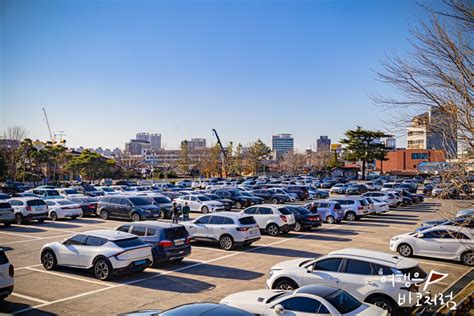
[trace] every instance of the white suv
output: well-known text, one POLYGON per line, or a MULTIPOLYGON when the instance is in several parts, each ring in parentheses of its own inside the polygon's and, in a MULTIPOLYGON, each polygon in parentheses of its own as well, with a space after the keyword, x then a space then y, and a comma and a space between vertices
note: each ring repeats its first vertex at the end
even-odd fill
POLYGON ((312 284, 332 286, 339 288, 349 293, 361 301, 376 305, 385 309, 392 315, 398 315, 400 307, 410 308, 416 305, 416 295, 421 285, 426 279, 427 275, 418 265, 416 260, 399 257, 384 253, 359 249, 348 248, 330 253, 317 259, 299 259, 282 262, 272 267, 266 283, 268 288, 277 289, 292 290, 303 286, 312 284), (411 278, 403 278, 409 274, 411 278))
POLYGON ((12 293, 14 288, 14 267, 10 264, 8 259, 4 251, 0 249, 0 302, 12 293))
POLYGON ((48 208, 46 204, 42 199, 35 197, 15 197, 8 200, 12 207, 13 207, 17 224, 21 224, 29 220, 37 220, 41 222, 48 218, 48 208))
POLYGON ((384 200, 389 206, 391 208, 397 207, 399 204, 399 202, 397 198, 387 192, 384 192, 377 191, 373 192, 367 192, 361 195, 364 197, 377 198, 384 200))
POLYGON ((204 215, 192 221, 187 221, 181 223, 187 230, 192 240, 201 240, 214 242, 218 242, 221 248, 225 250, 232 250, 236 246, 249 246, 254 242, 261 238, 260 230, 255 220, 252 216, 243 215, 235 212, 221 212, 217 214, 204 215))
POLYGON ((255 219, 260 229, 261 230, 266 232, 272 236, 276 236, 280 233, 287 233, 289 230, 294 229, 296 223, 294 213, 287 209, 286 207, 272 204, 261 204, 263 205, 249 207, 241 212, 243 214, 252 215, 255 219))
POLYGON ((368 203, 365 198, 359 197, 339 197, 335 198, 328 199, 330 200, 339 202, 344 212, 344 219, 348 221, 358 220, 364 216, 369 215, 368 203))
POLYGON ((94 231, 82 232, 67 239, 62 242, 54 242, 44 245, 41 251, 41 262, 46 270, 52 270, 58 266, 66 266, 84 269, 92 269, 97 279, 104 280, 108 280, 115 274, 121 274, 131 272, 140 272, 147 268, 153 261, 151 245, 145 243, 132 234, 122 232, 113 230, 96 230, 94 231))
POLYGON ((187 201, 189 207, 191 211, 196 212, 200 212, 204 214, 211 212, 218 212, 225 211, 224 204, 218 201, 214 201, 206 196, 202 195, 185 195, 173 200, 175 202, 181 206, 184 206, 187 201))

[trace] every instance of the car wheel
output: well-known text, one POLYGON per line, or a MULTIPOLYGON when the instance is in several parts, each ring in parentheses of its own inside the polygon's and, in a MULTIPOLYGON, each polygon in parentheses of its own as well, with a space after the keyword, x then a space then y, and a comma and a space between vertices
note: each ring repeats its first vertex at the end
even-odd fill
POLYGON ((278 200, 275 198, 274 198, 271 200, 272 204, 278 204, 278 200))
POLYGON ((351 221, 355 221, 356 219, 356 214, 353 212, 348 212, 345 217, 346 220, 351 221))
POLYGON ((209 211, 208 207, 207 206, 203 206, 201 209, 201 211, 203 214, 207 214, 209 211))
POLYGON ((44 251, 41 256, 41 262, 46 270, 53 270, 56 268, 57 264, 57 260, 55 255, 53 251, 48 249, 44 251))
POLYGON ((281 290, 291 291, 297 289, 298 287, 296 283, 290 279, 285 278, 277 281, 274 286, 274 289, 281 290))
POLYGON ((409 257, 413 254, 413 250, 411 246, 405 243, 404 243, 400 245, 399 244, 398 250, 397 248, 399 254, 405 257, 409 257))
POLYGON ((279 227, 275 224, 269 224, 267 227, 267 233, 271 236, 277 236, 279 232, 279 227))
POLYGON ((367 302, 383 309, 387 311, 387 314, 392 316, 397 315, 399 315, 399 308, 395 303, 394 301, 388 298, 381 296, 376 296, 374 297, 369 299, 367 302))
POLYGON ((58 218, 56 213, 55 212, 51 212, 50 217, 50 218, 52 221, 56 221, 58 218))
POLYGON ((220 238, 219 242, 219 246, 220 244, 221 249, 226 250, 228 251, 233 249, 234 245, 234 242, 231 236, 229 235, 224 235, 220 238))
POLYGON ((141 220, 140 215, 137 213, 133 213, 131 217, 131 219, 133 222, 137 222, 141 220))
POLYGON ((104 220, 107 220, 109 217, 109 215, 108 211, 104 210, 103 209, 100 213, 100 217, 104 220))
POLYGON ((242 203, 240 202, 236 202, 235 206, 237 209, 241 209, 242 207, 242 203))
POLYGON ((97 259, 94 265, 94 273, 96 278, 103 281, 108 280, 112 277, 112 266, 108 260, 104 258, 97 259))
POLYGON ((296 222, 294 230, 298 232, 302 231, 302 227, 300 223, 296 222))
POLYGON ((465 265, 469 266, 473 266, 474 264, 474 252, 469 251, 464 253, 461 256, 461 262, 465 265))
POLYGON ((23 218, 22 214, 18 213, 15 215, 16 223, 18 224, 22 224, 23 222, 23 218))
POLYGON ((333 216, 329 216, 326 218, 326 222, 330 224, 334 224, 335 222, 335 218, 333 216))

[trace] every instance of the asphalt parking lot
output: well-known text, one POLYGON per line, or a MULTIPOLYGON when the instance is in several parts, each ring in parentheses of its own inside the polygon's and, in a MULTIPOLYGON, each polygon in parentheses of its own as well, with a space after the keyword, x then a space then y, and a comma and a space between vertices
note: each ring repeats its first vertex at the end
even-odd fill
MULTIPOLYGON (((0 304, 0 313, 19 313, 39 315, 46 314, 105 314, 114 314, 143 309, 164 309, 189 302, 202 301, 219 301, 228 294, 245 290, 264 288, 267 272, 271 266, 281 261, 302 257, 316 257, 338 249, 353 247, 388 252, 389 241, 392 236, 414 230, 423 221, 440 217, 436 212, 445 203, 427 199, 424 203, 394 210, 382 215, 371 216, 355 222, 330 225, 325 223, 321 228, 300 233, 293 232, 279 237, 264 236, 250 248, 238 248, 232 251, 223 251, 216 245, 193 243, 192 255, 179 264, 164 264, 155 268, 149 268, 143 273, 117 277, 107 282, 98 281, 88 271, 60 268, 55 271, 45 271, 39 261, 39 251, 45 243, 62 240, 74 233, 96 229, 112 229, 124 222, 111 220, 105 221, 99 218, 91 218, 54 222, 37 223, 0 229, 0 245, 5 249, 10 260, 15 267, 15 292, 0 304)), ((458 263, 425 258, 416 258, 427 273, 433 269, 439 272, 449 273, 448 277, 433 287, 434 292, 440 292, 471 269, 458 263)))

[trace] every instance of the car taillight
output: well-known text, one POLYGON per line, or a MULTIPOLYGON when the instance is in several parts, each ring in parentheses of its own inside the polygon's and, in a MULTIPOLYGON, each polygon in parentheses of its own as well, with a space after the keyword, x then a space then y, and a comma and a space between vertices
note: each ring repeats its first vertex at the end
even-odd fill
POLYGON ((171 241, 167 240, 162 240, 164 241, 160 241, 158 245, 162 247, 172 247, 173 245, 173 243, 171 241))
POLYGON ((359 210, 363 210, 365 208, 363 206, 359 206, 358 209, 359 210))
POLYGON ((14 277, 14 266, 10 264, 9 269, 9 273, 10 277, 14 277))
POLYGON ((283 222, 287 222, 287 218, 283 215, 280 215, 280 219, 281 218, 283 222))
POLYGON ((237 231, 245 231, 249 230, 249 227, 237 227, 237 229, 236 227, 237 231))
POLYGON ((314 216, 312 217, 308 217, 309 220, 314 221, 320 220, 319 219, 319 217, 318 216, 314 216))
POLYGON ((185 244, 190 245, 191 243, 191 238, 189 237, 187 237, 185 241, 185 244))
POLYGON ((31 206, 26 206, 26 210, 30 212, 31 212, 32 209, 31 206))
POLYGON ((94 204, 90 204, 88 207, 92 209, 97 207, 96 206, 95 204, 94 204))

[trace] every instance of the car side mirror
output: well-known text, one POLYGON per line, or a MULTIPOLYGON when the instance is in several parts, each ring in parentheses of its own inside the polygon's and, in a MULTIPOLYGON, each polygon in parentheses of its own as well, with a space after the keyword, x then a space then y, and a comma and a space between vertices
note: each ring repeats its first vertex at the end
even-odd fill
POLYGON ((283 314, 285 311, 284 307, 282 305, 278 304, 279 305, 276 305, 274 309, 275 309, 275 313, 279 315, 283 314))
POLYGON ((310 273, 314 271, 314 265, 311 265, 307 267, 307 272, 310 273))
POLYGON ((424 234, 423 233, 419 233, 415 236, 418 238, 423 238, 424 236, 424 234))

